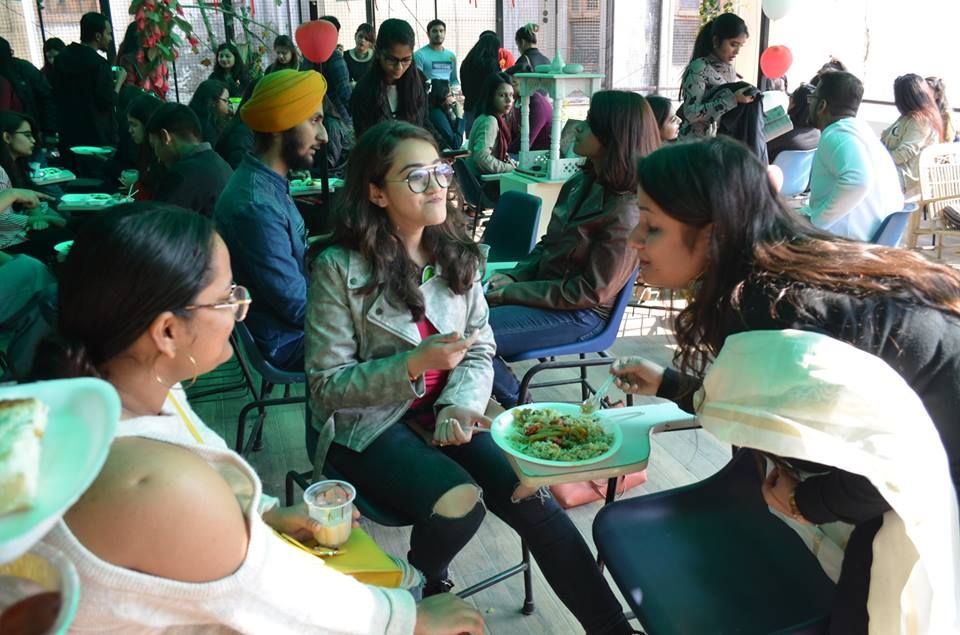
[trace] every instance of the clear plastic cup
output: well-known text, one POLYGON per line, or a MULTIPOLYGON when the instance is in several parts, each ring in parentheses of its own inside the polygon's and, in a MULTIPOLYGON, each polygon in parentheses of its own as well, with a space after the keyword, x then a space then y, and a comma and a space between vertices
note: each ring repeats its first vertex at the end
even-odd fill
POLYGON ((317 520, 323 527, 315 532, 314 536, 318 544, 335 550, 346 543, 352 531, 353 502, 356 495, 355 488, 347 482, 336 480, 327 480, 317 482, 309 486, 304 493, 304 498, 310 517, 317 520))
POLYGON ((139 171, 135 169, 128 169, 122 171, 120 177, 120 181, 123 186, 128 187, 132 186, 138 182, 139 178, 139 171))

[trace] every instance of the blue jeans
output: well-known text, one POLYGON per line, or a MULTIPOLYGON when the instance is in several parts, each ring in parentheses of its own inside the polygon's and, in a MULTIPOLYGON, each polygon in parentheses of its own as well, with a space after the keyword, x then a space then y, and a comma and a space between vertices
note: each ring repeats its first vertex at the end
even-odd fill
POLYGON ((519 401, 520 383, 502 358, 530 350, 572 343, 596 336, 608 322, 592 309, 572 310, 556 310, 517 305, 504 305, 491 308, 489 320, 497 344, 497 356, 494 360, 494 376, 493 395, 504 408, 514 407, 519 401))

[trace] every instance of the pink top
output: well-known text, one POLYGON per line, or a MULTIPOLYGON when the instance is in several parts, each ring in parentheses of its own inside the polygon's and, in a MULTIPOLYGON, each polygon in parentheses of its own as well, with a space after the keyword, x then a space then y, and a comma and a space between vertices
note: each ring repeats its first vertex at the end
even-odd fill
MULTIPOLYGON (((441 393, 446 384, 449 371, 429 370, 423 374, 425 389, 423 396, 415 400, 410 407, 410 411, 414 412, 421 409, 429 409, 441 393)), ((422 340, 430 336, 438 333, 437 329, 424 317, 416 323, 422 340)), ((414 419, 422 426, 431 429, 435 426, 435 419, 431 413, 414 419)))

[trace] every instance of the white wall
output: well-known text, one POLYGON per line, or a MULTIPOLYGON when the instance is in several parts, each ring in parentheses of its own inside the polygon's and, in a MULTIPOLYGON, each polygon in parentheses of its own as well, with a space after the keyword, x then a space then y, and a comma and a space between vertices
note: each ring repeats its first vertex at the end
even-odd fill
POLYGON ((865 98, 893 101, 892 84, 897 75, 916 73, 925 76, 935 75, 943 78, 948 85, 948 95, 953 106, 960 105, 960 0, 911 0, 904 2, 889 0, 797 0, 789 16, 771 23, 769 43, 788 46, 794 54, 794 63, 787 76, 791 87, 810 79, 820 66, 832 55, 842 60, 850 70, 865 82, 865 98))

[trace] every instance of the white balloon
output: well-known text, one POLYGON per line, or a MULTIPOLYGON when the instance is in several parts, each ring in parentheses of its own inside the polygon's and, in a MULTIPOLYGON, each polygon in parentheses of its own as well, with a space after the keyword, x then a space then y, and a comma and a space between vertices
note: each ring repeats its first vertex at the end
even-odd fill
POLYGON ((793 0, 762 0, 762 10, 770 20, 777 20, 786 16, 789 12, 793 4, 793 0))

